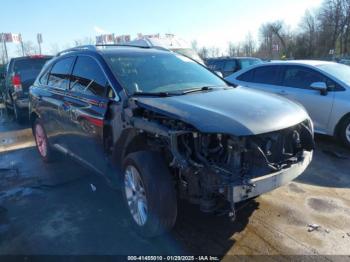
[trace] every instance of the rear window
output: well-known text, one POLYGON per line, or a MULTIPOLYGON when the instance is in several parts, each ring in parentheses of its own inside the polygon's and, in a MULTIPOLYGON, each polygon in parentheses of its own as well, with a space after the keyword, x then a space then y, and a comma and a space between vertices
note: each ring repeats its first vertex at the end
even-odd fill
POLYGON ((241 67, 239 68, 244 69, 253 65, 254 65, 262 63, 262 60, 258 59, 241 59, 239 60, 240 66, 241 67))
POLYGON ((225 62, 226 61, 220 60, 211 60, 213 61, 208 61, 208 68, 214 71, 221 71, 223 69, 225 62))
POLYGON ((31 58, 27 59, 24 59, 15 61, 13 67, 13 73, 17 75, 20 75, 22 80, 35 79, 47 61, 51 59, 52 58, 31 58))

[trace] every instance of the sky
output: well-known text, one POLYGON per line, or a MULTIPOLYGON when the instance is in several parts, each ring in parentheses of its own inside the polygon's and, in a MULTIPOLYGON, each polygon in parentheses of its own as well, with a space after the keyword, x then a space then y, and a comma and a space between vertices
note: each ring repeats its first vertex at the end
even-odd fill
MULTIPOLYGON (((150 34, 159 34, 171 33, 188 41, 197 40, 198 46, 217 47, 226 51, 229 42, 237 43, 243 41, 249 32, 258 40, 259 27, 266 22, 278 20, 284 20, 291 30, 296 30, 302 17, 307 9, 312 10, 320 6, 323 0, 209 0, 175 0, 171 1, 163 0, 101 0, 97 1, 81 0, 1 0, 0 23, 0 32, 21 33, 23 41, 31 41, 36 44, 36 33, 42 33, 43 39, 43 52, 48 53, 56 49, 64 48, 72 45, 74 41, 88 37, 94 37, 103 33, 130 34, 133 39, 137 33, 150 34)), ((16 44, 8 43, 10 56, 16 56, 16 44)))

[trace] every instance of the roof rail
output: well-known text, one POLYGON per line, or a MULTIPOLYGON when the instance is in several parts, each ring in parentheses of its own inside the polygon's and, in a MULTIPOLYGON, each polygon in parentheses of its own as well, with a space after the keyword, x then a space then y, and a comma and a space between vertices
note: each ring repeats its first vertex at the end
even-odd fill
POLYGON ((73 52, 73 51, 90 50, 94 50, 92 51, 96 50, 96 46, 94 45, 81 45, 83 46, 78 46, 64 50, 59 52, 56 56, 59 56, 65 53, 73 52))
POLYGON ((90 45, 86 45, 78 46, 64 50, 59 52, 56 56, 59 56, 66 53, 77 51, 88 50, 95 51, 99 48, 97 47, 131 47, 148 49, 152 48, 166 51, 169 51, 169 49, 163 47, 157 46, 146 46, 129 44, 125 43, 127 44, 102 44, 90 45))
POLYGON ((129 44, 125 43, 126 44, 97 44, 94 46, 99 47, 124 47, 122 46, 131 47, 135 47, 146 48, 150 48, 147 46, 142 46, 129 44))

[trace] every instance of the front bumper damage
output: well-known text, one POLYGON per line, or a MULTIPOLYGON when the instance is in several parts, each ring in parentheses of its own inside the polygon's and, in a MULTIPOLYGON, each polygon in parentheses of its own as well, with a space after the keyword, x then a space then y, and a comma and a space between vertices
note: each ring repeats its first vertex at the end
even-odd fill
POLYGON ((173 175, 180 197, 186 199, 192 203, 198 204, 203 212, 225 212, 234 213, 235 204, 242 201, 270 191, 285 184, 300 175, 311 162, 314 146, 313 127, 310 119, 284 129, 262 134, 242 136, 236 136, 228 134, 199 132, 196 128, 185 123, 147 110, 138 110, 126 117, 129 126, 137 130, 143 137, 143 141, 147 141, 147 149, 161 151, 173 175))
POLYGON ((303 161, 299 162, 284 170, 282 170, 269 174, 251 179, 241 184, 234 185, 232 188, 232 196, 231 200, 234 204, 257 196, 262 194, 273 190, 279 187, 284 185, 293 180, 303 173, 308 166, 312 160, 313 152, 309 152, 305 151, 303 157, 303 161))

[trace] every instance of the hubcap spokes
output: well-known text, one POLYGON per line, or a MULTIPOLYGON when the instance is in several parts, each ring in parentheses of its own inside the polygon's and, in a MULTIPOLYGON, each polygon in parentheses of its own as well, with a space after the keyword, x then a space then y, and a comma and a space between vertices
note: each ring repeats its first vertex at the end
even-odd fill
POLYGON ((126 197, 129 209, 136 223, 141 226, 145 224, 147 220, 148 210, 147 201, 143 184, 139 173, 137 169, 131 165, 126 168, 124 179, 126 197))
POLYGON ((35 136, 37 144, 38 149, 40 153, 43 157, 45 157, 47 153, 47 145, 46 141, 45 134, 42 127, 40 125, 36 125, 35 134, 35 136))

